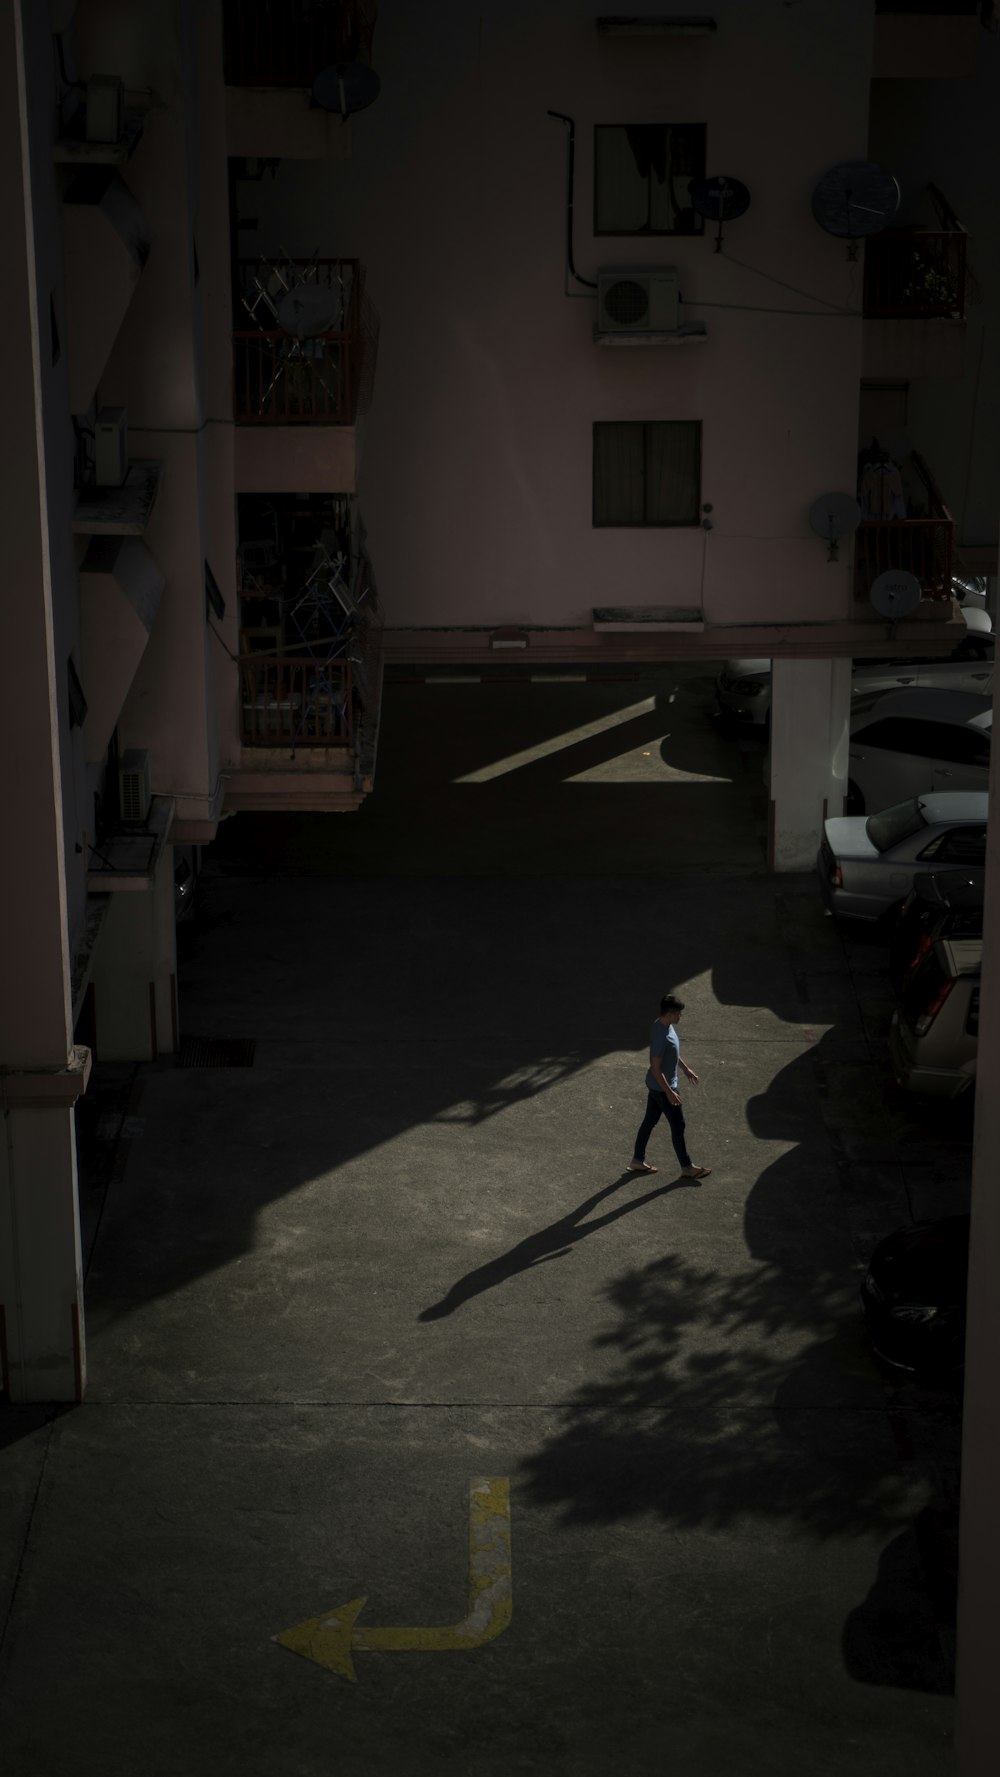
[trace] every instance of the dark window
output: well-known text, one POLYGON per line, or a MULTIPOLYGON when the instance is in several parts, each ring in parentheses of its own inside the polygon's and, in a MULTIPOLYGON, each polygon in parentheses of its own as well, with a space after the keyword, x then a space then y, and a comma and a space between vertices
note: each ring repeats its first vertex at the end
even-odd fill
POLYGON ((989 741, 981 730, 960 725, 916 718, 884 718, 852 733, 852 744, 954 763, 989 766, 989 741))
POLYGON ((697 421, 664 422, 596 422, 593 428, 593 526, 694 526, 700 521, 700 490, 701 423, 697 421))
POLYGON ((70 728, 82 726, 87 716, 88 706, 82 685, 71 657, 67 661, 67 670, 69 721, 70 728))
POLYGON ((866 747, 931 758, 941 758, 937 742, 940 725, 914 718, 895 717, 882 719, 852 734, 852 743, 866 747))
POLYGON ((869 817, 866 822, 866 834, 872 844, 881 853, 901 843, 921 831, 927 824, 916 797, 869 817))
POLYGON ((965 864, 985 864, 986 831, 985 826, 965 828, 957 828, 947 831, 936 844, 934 855, 936 859, 942 862, 965 864))
POLYGON ((611 125, 595 127, 594 232, 598 235, 660 235, 701 233, 705 223, 690 204, 689 181, 705 177, 705 125, 656 124, 652 125, 611 125))
POLYGON ((56 312, 55 297, 55 292, 50 292, 49 301, 51 364, 53 368, 57 364, 61 355, 61 345, 56 312))
POLYGON ((978 1036, 980 993, 980 989, 977 985, 972 992, 966 1023, 966 1031, 968 1035, 978 1036))

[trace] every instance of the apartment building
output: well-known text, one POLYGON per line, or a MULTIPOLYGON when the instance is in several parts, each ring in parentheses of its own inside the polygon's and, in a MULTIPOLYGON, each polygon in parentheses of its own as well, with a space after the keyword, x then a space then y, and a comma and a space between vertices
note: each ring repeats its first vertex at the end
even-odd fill
MULTIPOLYGON (((880 575, 917 585, 920 600, 893 628, 897 655, 948 654, 965 631, 956 583, 997 576, 999 367, 986 316, 1000 273, 991 187, 998 45, 984 4, 718 0, 706 13, 649 15, 527 0, 423 7, 367 0, 7 0, 0 14, 9 415, 3 481, 9 595, 0 603, 9 807, 0 1028, 4 1123, 3 1385, 12 1399, 81 1399, 87 1376, 72 1119, 93 1057, 150 1059, 178 1048, 173 886, 177 848, 209 845, 223 816, 253 809, 352 812, 374 788, 383 660, 415 668, 551 667, 755 655, 774 659, 770 846, 775 869, 810 868, 824 814, 843 805, 851 659, 887 653, 887 616, 870 599, 880 575), (864 473, 889 492, 854 505, 864 473)), ((987 1086, 1000 1070, 1000 1032, 983 1012, 969 1402, 968 1524, 988 1557, 967 1580, 972 1622, 1000 1574, 989 1499, 998 1468, 986 1373, 1000 1334, 980 1273, 1000 1240, 983 1182, 1000 1170, 1000 1126, 987 1086)))
POLYGON ((370 67, 373 11, 359 1, 324 7, 67 2, 3 7, 3 204, 14 252, 6 304, 11 403, 3 481, 9 588, 0 617, 8 684, 3 733, 11 765, 2 1037, 5 1181, 3 1384, 13 1399, 81 1398, 86 1380, 72 1112, 94 1058, 147 1060, 178 1049, 174 880, 177 851, 210 843, 224 814, 251 807, 354 811, 372 787, 381 681, 381 612, 357 497, 358 418, 371 399, 378 318, 364 291, 364 268, 340 235, 296 257, 279 232, 242 251, 242 195, 283 160, 328 168, 351 152, 351 111, 378 93, 370 67), (348 69, 322 104, 311 101, 313 77, 324 68, 348 69))

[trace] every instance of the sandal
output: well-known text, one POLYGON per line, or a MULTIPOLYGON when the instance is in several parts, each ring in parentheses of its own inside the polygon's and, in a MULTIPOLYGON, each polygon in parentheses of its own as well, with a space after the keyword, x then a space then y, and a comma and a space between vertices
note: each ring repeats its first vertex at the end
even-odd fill
POLYGON ((682 1168, 682 1175, 696 1179, 700 1179, 710 1175, 712 1169, 707 1167, 697 1166, 693 1166, 689 1168, 682 1168))
POLYGON ((636 1173, 652 1174, 657 1172, 657 1168, 646 1161, 640 1161, 634 1160, 629 1162, 626 1170, 636 1173))

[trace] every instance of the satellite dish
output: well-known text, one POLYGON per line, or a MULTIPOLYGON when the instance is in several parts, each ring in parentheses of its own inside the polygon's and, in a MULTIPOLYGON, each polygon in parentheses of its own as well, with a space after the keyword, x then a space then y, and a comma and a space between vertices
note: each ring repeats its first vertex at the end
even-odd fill
POLYGON ((743 183, 729 176, 716 176, 709 178, 689 181, 688 189, 692 205, 698 214, 718 222, 715 251, 719 251, 721 247, 723 222, 743 215, 750 206, 750 192, 743 183))
POLYGON ((882 231, 897 213, 900 201, 900 189, 895 177, 873 163, 860 161, 840 164, 824 175, 817 184, 812 194, 812 214, 821 227, 834 236, 851 240, 882 231))
POLYGON ((346 62, 329 66, 318 73, 312 86, 312 101, 314 105, 346 117, 350 113, 366 108, 376 99, 380 90, 380 78, 366 63, 346 62))
POLYGON ((879 575, 870 588, 870 601, 877 612, 890 620, 893 625, 900 619, 910 615, 921 602, 922 592, 920 581, 912 572, 900 569, 891 569, 879 575))
POLYGON ((338 289, 314 283, 306 283, 289 288, 277 301, 276 310, 279 324, 285 331, 302 339, 322 334, 336 326, 340 317, 341 299, 338 289))
POLYGON ((818 497, 811 506, 809 516, 810 528, 829 544, 828 561, 836 561, 838 557, 837 540, 853 534, 861 520, 861 511, 857 500, 850 494, 835 492, 818 497))

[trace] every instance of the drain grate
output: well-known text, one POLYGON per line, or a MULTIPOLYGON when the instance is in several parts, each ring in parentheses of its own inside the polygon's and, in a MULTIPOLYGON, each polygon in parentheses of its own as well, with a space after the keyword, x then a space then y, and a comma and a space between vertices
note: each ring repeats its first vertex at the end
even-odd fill
POLYGON ((255 1039, 222 1038, 216 1039, 188 1036, 181 1038, 179 1066, 183 1068, 228 1068, 253 1067, 256 1043, 255 1039))

